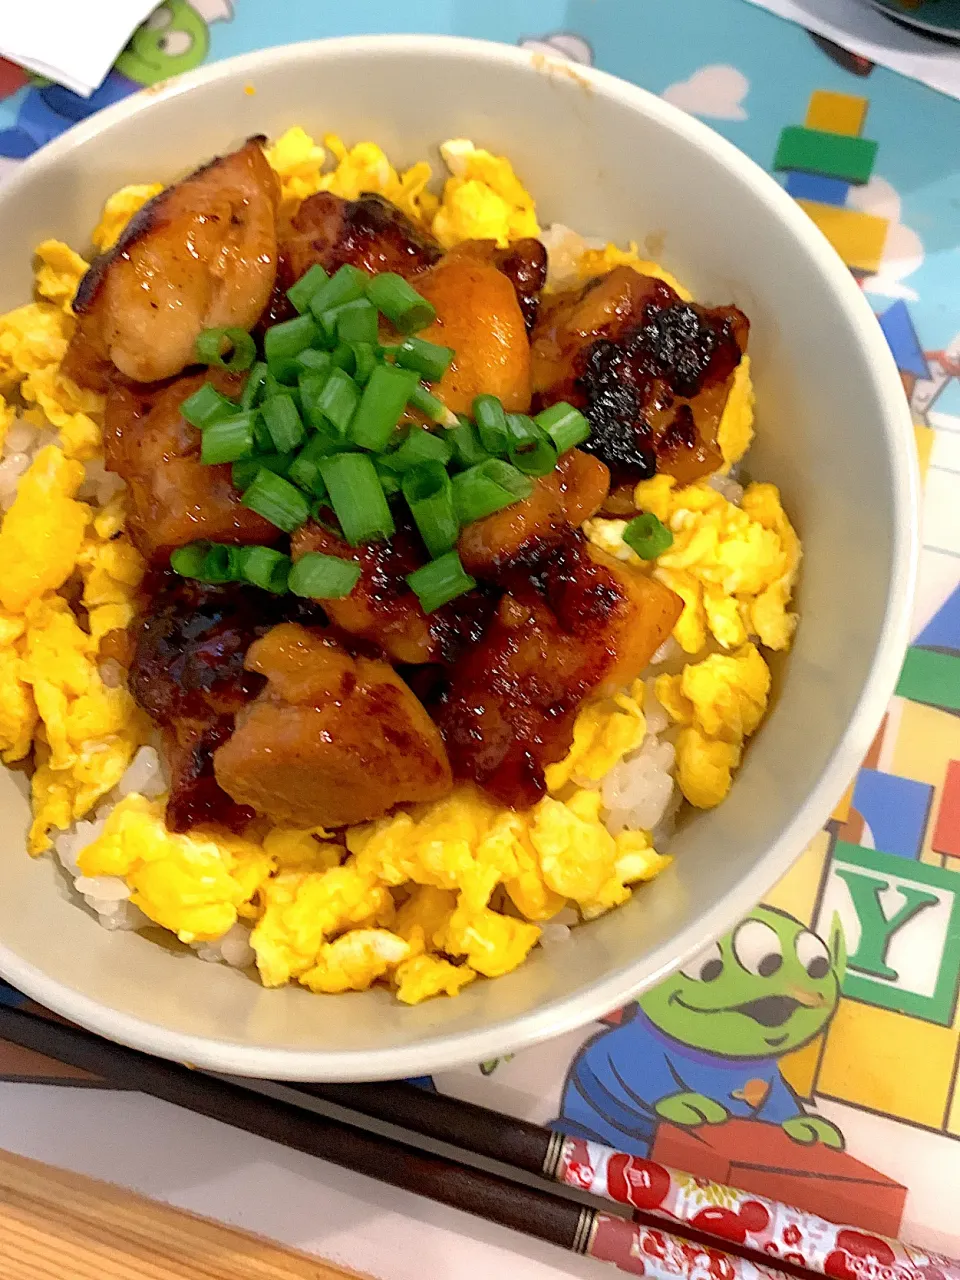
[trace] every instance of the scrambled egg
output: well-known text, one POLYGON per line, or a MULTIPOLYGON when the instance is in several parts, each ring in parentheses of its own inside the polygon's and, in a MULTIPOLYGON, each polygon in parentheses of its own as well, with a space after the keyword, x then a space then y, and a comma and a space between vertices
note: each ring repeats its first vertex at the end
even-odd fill
MULTIPOLYGON (((547 770, 548 794, 526 814, 500 808, 475 787, 459 786, 443 801, 349 829, 335 838, 323 830, 261 829, 256 840, 200 828, 182 836, 166 830, 163 801, 130 794, 113 807, 100 836, 79 855, 82 874, 123 876, 145 915, 186 942, 217 940, 240 920, 248 922, 261 981, 269 988, 296 981, 317 993, 364 989, 384 980, 405 1004, 459 991, 479 975, 495 977, 520 965, 541 936, 539 925, 572 903, 589 919, 629 899, 632 885, 655 876, 668 864, 643 832, 607 832, 597 782, 645 739, 644 684, 637 680, 630 690, 583 706, 567 757, 547 770)), ((58 430, 60 443, 37 453, 0 528, 0 757, 10 763, 34 751, 32 853, 50 848, 50 829, 70 827, 117 783, 150 728, 126 689, 106 685, 97 664, 100 641, 131 623, 145 564, 126 537, 123 495, 94 510, 77 498, 87 460, 100 454, 103 397, 79 387, 59 371, 74 325, 70 304, 88 264, 67 245, 50 239, 37 249, 36 300, 0 318, 0 442, 16 418, 58 430), (68 587, 85 611, 83 626, 62 591, 68 587)), ((770 673, 749 635, 776 649, 788 646, 795 620, 787 611, 800 557, 800 546, 772 485, 751 485, 739 510, 704 483, 678 490, 666 476, 638 487, 637 506, 657 513, 674 532, 674 544, 651 568, 686 601, 675 635, 689 653, 700 653, 711 636, 724 649, 657 681, 657 695, 678 726, 677 777, 687 798, 702 807, 719 802, 766 707, 770 673)), ((266 149, 279 178, 285 215, 319 189, 351 199, 366 191, 382 193, 449 247, 467 238, 509 241, 539 233, 535 204, 507 161, 458 138, 440 146, 449 173, 440 198, 428 188, 433 172, 425 161, 399 173, 372 141, 348 147, 334 134, 318 142, 295 126, 266 149)), ((726 465, 739 459, 752 438, 752 389, 747 358, 737 373, 719 433, 726 465)), ((128 221, 162 186, 127 185, 108 199, 92 240, 100 252, 114 245, 128 221)), ((630 248, 586 249, 582 241, 576 256, 581 279, 624 262, 664 279, 684 298, 691 297, 679 282, 630 248)), ((622 540, 623 521, 594 520, 588 536, 622 559, 641 563, 622 540)))
POLYGON ((756 646, 749 642, 732 654, 713 654, 702 661, 685 666, 679 674, 658 676, 654 687, 657 696, 675 722, 684 726, 677 738, 677 779, 684 796, 698 808, 710 808, 719 803, 729 791, 733 771, 740 763, 744 740, 756 730, 767 708, 770 686, 770 672, 756 646))

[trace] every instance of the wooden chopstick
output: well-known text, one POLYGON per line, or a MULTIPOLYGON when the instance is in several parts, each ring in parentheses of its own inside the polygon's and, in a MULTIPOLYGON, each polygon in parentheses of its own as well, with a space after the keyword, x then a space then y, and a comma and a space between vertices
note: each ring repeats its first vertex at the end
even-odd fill
POLYGON ((198 1280, 360 1280, 355 1274, 274 1242, 149 1199, 119 1187, 0 1150, 0 1272, 4 1280, 35 1280, 42 1276, 66 1280, 198 1280))
POLYGON ((571 1200, 547 1190, 530 1187, 326 1117, 290 1102, 112 1043, 76 1027, 0 1005, 0 1038, 117 1083, 376 1179, 524 1233, 578 1254, 613 1263, 625 1271, 659 1280, 699 1280, 707 1267, 718 1280, 784 1280, 781 1273, 771 1268, 571 1200))

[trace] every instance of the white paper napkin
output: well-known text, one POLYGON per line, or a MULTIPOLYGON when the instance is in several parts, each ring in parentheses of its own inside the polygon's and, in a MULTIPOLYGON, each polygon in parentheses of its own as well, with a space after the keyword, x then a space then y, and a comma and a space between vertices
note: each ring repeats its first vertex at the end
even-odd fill
POLYGON ((3 0, 0 4, 0 55, 88 97, 101 82, 132 33, 156 6, 159 0, 3 0))
POLYGON ((798 23, 853 52, 960 100, 960 47, 926 37, 887 18, 864 0, 749 0, 753 4, 798 23))

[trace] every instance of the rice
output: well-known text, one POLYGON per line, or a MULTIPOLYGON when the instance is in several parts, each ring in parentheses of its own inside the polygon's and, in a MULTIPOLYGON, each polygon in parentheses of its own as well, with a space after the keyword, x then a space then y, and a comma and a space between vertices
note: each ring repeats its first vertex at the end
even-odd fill
POLYGON ((234 968, 242 969, 252 967, 255 963, 255 954, 250 943, 251 926, 239 921, 218 939, 189 944, 200 959, 212 963, 222 963, 234 968))

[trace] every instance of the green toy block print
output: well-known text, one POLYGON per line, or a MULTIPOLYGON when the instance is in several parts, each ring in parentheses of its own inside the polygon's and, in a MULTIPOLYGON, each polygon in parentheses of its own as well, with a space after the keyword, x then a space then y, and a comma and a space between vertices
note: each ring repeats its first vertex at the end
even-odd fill
POLYGON ((960 655, 915 647, 908 649, 896 691, 897 695, 914 701, 952 711, 960 711, 960 655))
POLYGON ((879 144, 862 138, 838 135, 797 126, 788 126, 781 132, 773 167, 778 170, 795 170, 842 179, 855 184, 864 184, 870 179, 879 144))
POLYGON ((960 873, 932 865, 912 862, 893 855, 839 841, 835 848, 819 913, 821 924, 839 915, 848 947, 847 967, 842 988, 845 997, 945 1026, 952 1025, 960 982, 960 873))

